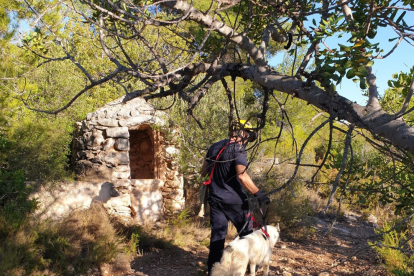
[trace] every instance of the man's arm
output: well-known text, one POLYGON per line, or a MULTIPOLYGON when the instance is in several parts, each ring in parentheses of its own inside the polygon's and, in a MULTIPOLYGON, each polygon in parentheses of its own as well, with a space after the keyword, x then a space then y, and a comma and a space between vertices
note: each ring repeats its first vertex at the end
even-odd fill
POLYGON ((238 179, 239 179, 242 184, 250 193, 255 194, 259 191, 259 189, 254 183, 251 178, 247 173, 246 170, 246 166, 239 164, 240 165, 236 165, 236 170, 238 179))
POLYGON ((204 159, 200 173, 203 178, 207 176, 208 174, 208 169, 209 165, 207 161, 205 160, 204 159))

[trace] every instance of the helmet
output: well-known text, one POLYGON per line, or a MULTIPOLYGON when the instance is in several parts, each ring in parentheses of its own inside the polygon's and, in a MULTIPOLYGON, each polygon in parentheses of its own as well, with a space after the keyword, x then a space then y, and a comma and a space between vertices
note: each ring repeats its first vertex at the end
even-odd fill
POLYGON ((249 121, 239 119, 238 121, 237 119, 233 121, 231 125, 231 131, 235 131, 242 130, 246 131, 246 133, 243 139, 245 139, 248 141, 246 142, 251 142, 255 141, 258 137, 257 130, 253 128, 253 127, 249 121))
POLYGON ((253 127, 250 122, 249 122, 245 120, 239 119, 241 120, 234 119, 231 126, 231 130, 245 130, 252 131, 254 130, 253 127))

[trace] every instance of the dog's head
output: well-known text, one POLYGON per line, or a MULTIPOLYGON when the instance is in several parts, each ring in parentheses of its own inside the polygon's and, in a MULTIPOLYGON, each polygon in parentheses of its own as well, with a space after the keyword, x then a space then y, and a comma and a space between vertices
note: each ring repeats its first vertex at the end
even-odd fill
POLYGON ((269 237, 270 243, 271 243, 273 247, 280 238, 280 229, 279 224, 278 222, 276 226, 268 225, 266 226, 269 237))

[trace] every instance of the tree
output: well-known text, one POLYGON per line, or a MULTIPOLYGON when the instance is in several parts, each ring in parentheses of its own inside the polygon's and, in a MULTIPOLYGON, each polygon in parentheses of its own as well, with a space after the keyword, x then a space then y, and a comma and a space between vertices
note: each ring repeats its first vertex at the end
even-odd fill
MULTIPOLYGON (((46 61, 71 60, 84 75, 87 84, 78 93, 85 93, 94 87, 110 81, 125 82, 135 79, 126 90, 126 100, 141 96, 148 99, 176 94, 187 103, 189 115, 214 83, 219 82, 226 76, 247 79, 263 87, 270 95, 274 89, 301 99, 327 113, 333 118, 346 121, 356 126, 367 130, 407 153, 414 153, 414 130, 401 119, 413 109, 407 109, 414 86, 411 80, 404 105, 395 114, 384 112, 379 101, 372 67, 376 59, 388 57, 390 53, 383 55, 380 46, 369 41, 379 35, 384 27, 390 26, 395 30, 398 40, 392 51, 396 51, 401 41, 413 42, 413 27, 405 23, 413 9, 414 3, 409 1, 342 1, 338 2, 324 1, 319 2, 297 1, 199 1, 195 3, 184 1, 83 1, 87 8, 75 1, 65 4, 78 12, 100 43, 100 49, 111 63, 105 72, 94 72, 69 48, 78 34, 74 33, 63 41, 59 34, 59 28, 44 21, 48 13, 47 7, 37 11, 27 3, 29 9, 33 11, 41 33, 48 35, 49 39, 62 47, 62 56, 50 57, 28 47, 32 40, 24 45, 46 61), (293 75, 281 74, 268 65, 268 56, 284 44, 298 46, 307 45, 307 51, 293 75), (369 100, 367 106, 361 106, 335 93, 335 84, 339 84, 343 77, 359 79, 361 88, 368 86, 369 100), (343 45, 333 41, 333 47, 325 44, 327 37, 348 36, 343 45), (145 56, 137 55, 137 48, 146 48, 145 56), (315 67, 311 66, 312 57, 315 57, 315 67)), ((48 113, 56 113, 62 110, 58 109, 48 113)), ((294 48, 289 53, 296 54, 294 48)), ((62 107, 67 108, 72 102, 62 107)))
MULTIPOLYGON (((226 95, 229 113, 227 121, 238 115, 240 99, 231 91, 229 81, 246 80, 252 82, 253 100, 261 104, 256 106, 257 126, 260 130, 269 122, 270 114, 278 112, 287 118, 284 103, 275 96, 275 91, 303 100, 328 116, 317 126, 298 151, 296 164, 300 166, 304 148, 312 137, 326 126, 330 129, 328 133, 329 143, 321 164, 316 167, 321 169, 329 154, 333 130, 343 132, 346 137, 337 178, 334 182, 333 195, 350 160, 352 135, 357 131, 376 147, 402 162, 412 164, 411 156, 414 152, 414 128, 403 120, 414 110, 410 106, 414 85, 413 79, 404 82, 405 100, 395 113, 382 108, 373 73, 374 60, 387 58, 402 42, 413 43, 414 28, 406 22, 414 10, 414 2, 409 0, 391 2, 387 0, 359 1, 266 1, 241 0, 213 1, 84 1, 63 2, 46 1, 42 4, 24 1, 37 29, 23 41, 22 46, 36 58, 32 66, 41 67, 48 63, 68 62, 84 80, 81 88, 64 96, 72 98, 60 107, 46 110, 26 90, 23 94, 26 104, 30 109, 56 114, 69 107, 82 95, 104 84, 112 83, 125 91, 125 102, 137 96, 148 100, 168 97, 173 95, 187 104, 186 114, 203 127, 203 118, 196 117, 194 111, 208 93, 215 93, 214 84, 221 84, 226 95), (336 93, 336 85, 340 84, 343 78, 355 79, 369 96, 367 106, 361 106, 336 93), (287 49, 294 66, 291 72, 283 72, 269 66, 268 58, 283 48, 287 49), (371 43, 372 39, 380 35, 384 28, 393 28, 397 37, 396 46, 384 55, 380 45, 371 43), (91 51, 105 66, 96 67, 79 48, 79 38, 90 40, 82 47, 91 47, 91 51), (84 27, 81 31, 69 26, 73 19, 84 27), (65 10, 64 17, 51 17, 56 9, 65 10), (305 49, 303 55, 298 55, 298 49, 305 49), (334 39, 344 37, 339 43, 334 39), (340 126, 332 121, 341 122, 340 126)), ((405 185, 408 195, 414 188, 405 185)))

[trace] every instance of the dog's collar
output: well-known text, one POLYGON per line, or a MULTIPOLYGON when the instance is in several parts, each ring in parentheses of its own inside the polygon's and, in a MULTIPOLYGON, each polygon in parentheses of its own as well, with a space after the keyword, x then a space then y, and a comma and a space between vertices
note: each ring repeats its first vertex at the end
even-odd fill
POLYGON ((262 235, 265 240, 267 240, 269 237, 269 235, 267 231, 262 227, 261 226, 262 235))

